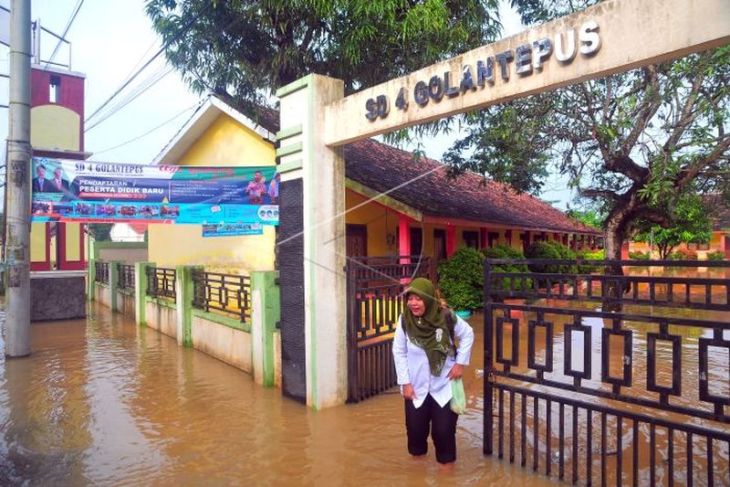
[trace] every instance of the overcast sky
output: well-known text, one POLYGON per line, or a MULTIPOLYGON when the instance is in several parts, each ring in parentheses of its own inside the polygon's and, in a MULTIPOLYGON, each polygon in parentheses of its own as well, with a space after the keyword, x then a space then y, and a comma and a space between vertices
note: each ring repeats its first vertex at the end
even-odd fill
MULTIPOLYGON (((71 70, 86 74, 85 113, 86 120, 85 150, 94 153, 91 159, 100 161, 149 163, 189 117, 199 98, 187 89, 178 73, 168 68, 162 55, 151 65, 103 111, 89 119, 90 115, 95 111, 128 79, 130 75, 160 49, 161 44, 144 10, 144 0, 85 0, 67 35, 71 43, 71 70), (134 100, 129 101, 129 95, 158 79, 158 81, 134 100)), ((32 0, 32 20, 39 20, 42 26, 59 34, 63 32, 79 0, 32 0)), ((438 160, 454 138, 454 134, 428 142, 425 148, 428 156, 438 160)), ((559 200, 562 208, 569 196, 559 180, 552 178, 547 187, 554 187, 559 191, 547 191, 541 196, 547 200, 559 200)), ((522 29, 517 16, 504 7, 501 12, 506 35, 512 35, 522 29)), ((52 37, 44 35, 41 42, 42 58, 48 58, 55 47, 52 37)), ((8 73, 8 49, 0 45, 0 72, 8 73)), ((7 79, 0 78, 0 103, 7 104, 7 79)), ((63 46, 59 50, 53 61, 67 63, 69 49, 63 46)), ((7 116, 0 116, 0 135, 3 140, 7 137, 7 116)), ((0 5, 10 8, 10 0, 0 0, 0 5)))

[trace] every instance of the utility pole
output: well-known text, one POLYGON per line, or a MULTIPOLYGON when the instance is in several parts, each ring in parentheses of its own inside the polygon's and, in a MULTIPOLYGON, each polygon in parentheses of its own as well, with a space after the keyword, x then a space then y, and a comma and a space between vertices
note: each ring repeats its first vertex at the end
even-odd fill
POLYGON ((6 357, 22 357, 30 354, 30 175, 31 150, 30 143, 30 28, 31 0, 11 0, 10 47, 9 123, 8 156, 6 171, 7 215, 6 235, 7 303, 4 329, 6 357))

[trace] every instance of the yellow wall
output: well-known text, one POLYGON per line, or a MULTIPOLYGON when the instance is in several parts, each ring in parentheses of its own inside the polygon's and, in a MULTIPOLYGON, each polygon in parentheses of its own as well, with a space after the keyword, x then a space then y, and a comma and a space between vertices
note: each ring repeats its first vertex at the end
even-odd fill
POLYGON ((80 224, 69 222, 65 224, 66 226, 66 260, 71 261, 77 261, 81 260, 81 241, 80 224))
POLYGON ((366 225, 367 229, 367 252, 369 256, 384 256, 397 254, 397 241, 390 246, 387 245, 386 236, 386 232, 394 238, 398 227, 398 215, 396 212, 376 203, 369 203, 351 211, 352 208, 365 202, 367 198, 348 189, 346 192, 346 224, 353 224, 366 225))
POLYGON ((254 132, 240 124, 229 116, 222 114, 192 146, 179 161, 172 162, 174 164, 196 166, 260 166, 275 165, 275 150, 272 144, 254 132))
POLYGON ((30 245, 31 249, 31 262, 46 262, 46 249, 45 245, 46 239, 46 223, 32 223, 31 226, 30 245))
POLYGON ((80 151, 80 116, 71 110, 58 105, 41 105, 31 109, 31 145, 36 149, 56 149, 74 151, 80 151))
MULTIPOLYGON (((150 261, 162 267, 185 264, 205 265, 209 270, 231 273, 258 270, 274 270, 275 227, 264 225, 264 234, 256 236, 224 237, 202 238, 202 225, 153 225, 149 226, 148 244, 150 261)), ((178 161, 166 161, 167 164, 221 166, 263 166, 275 164, 275 150, 272 144, 225 114, 221 115, 178 161)))

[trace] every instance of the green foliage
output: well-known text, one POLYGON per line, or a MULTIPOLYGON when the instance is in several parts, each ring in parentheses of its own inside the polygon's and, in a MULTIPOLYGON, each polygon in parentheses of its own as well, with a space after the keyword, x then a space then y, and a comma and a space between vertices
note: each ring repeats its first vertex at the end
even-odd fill
MULTIPOLYGON (((525 256, 529 259, 549 259, 556 260, 561 258, 560 251, 548 241, 538 241, 533 243, 526 249, 525 256)), ((560 268, 558 265, 548 264, 529 264, 530 271, 540 273, 556 273, 560 272, 560 268)))
MULTIPOLYGON (((573 250, 559 242, 553 241, 539 241, 533 243, 526 249, 526 258, 539 259, 572 260, 576 260, 578 256, 573 250)), ((574 274, 578 272, 578 267, 574 264, 530 264, 529 267, 532 272, 543 273, 553 273, 574 274)))
POLYGON ((468 170, 481 174, 488 174, 491 179, 508 184, 519 191, 535 194, 539 194, 548 175, 548 153, 552 142, 546 139, 537 141, 529 136, 534 132, 542 130, 550 122, 542 118, 533 116, 534 112, 548 113, 550 106, 539 106, 545 100, 541 98, 521 102, 531 104, 529 111, 516 102, 507 103, 499 109, 490 109, 466 115, 467 120, 471 123, 472 129, 468 135, 456 141, 443 157, 443 161, 451 167, 453 173, 457 174, 468 170), (521 126, 520 130, 514 129, 521 126))
POLYGON ((110 241, 111 239, 110 233, 113 226, 113 224, 99 223, 92 223, 88 225, 88 231, 93 237, 97 241, 110 241))
POLYGON ((650 252, 646 252, 646 253, 639 251, 632 251, 628 254, 630 259, 637 260, 650 260, 651 256, 650 252))
POLYGON ((698 260, 698 256, 697 252, 691 249, 684 248, 680 248, 675 252, 670 253, 668 257, 670 261, 671 260, 698 260))
POLYGON ((484 281, 483 274, 483 255, 476 249, 465 247, 458 250, 446 261, 441 263, 438 268, 439 278, 439 287, 449 305, 456 310, 472 310, 483 306, 484 281))
MULTIPOLYGON (((605 260, 605 252, 602 248, 597 250, 581 250, 577 252, 577 258, 579 259, 592 261, 605 260)), ((588 274, 596 272, 600 270, 601 266, 596 264, 587 264, 578 264, 577 269, 578 273, 583 274, 588 274)))
POLYGON ((724 252, 720 251, 715 251, 711 252, 707 252, 707 260, 714 261, 721 261, 725 259, 725 255, 724 252))
POLYGON ((605 220, 606 216, 599 211, 594 209, 580 210, 570 209, 565 213, 571 218, 577 220, 587 226, 598 229, 602 228, 603 221, 605 220))
POLYGON ((596 250, 582 250, 577 252, 579 258, 589 260, 605 260, 605 251, 602 249, 598 249, 596 250))
POLYGON ((184 78, 196 92, 211 91, 238 105, 254 102, 260 103, 281 87, 311 73, 326 75, 344 80, 346 94, 372 86, 481 45, 497 37, 501 28, 497 16, 498 0, 428 0, 416 2, 404 2, 400 0, 273 0, 262 1, 147 0, 146 10, 155 28, 167 45, 166 55, 169 62, 183 73, 184 78))
MULTIPOLYGON (((500 244, 490 248, 486 248, 481 251, 485 258, 498 259, 524 259, 525 257, 522 251, 507 245, 500 244)), ((515 270, 515 272, 522 271, 527 271, 527 265, 515 265, 514 268, 519 270, 515 270)))
POLYGON ((667 259, 673 249, 682 243, 701 243, 708 242, 711 236, 711 224, 707 211, 703 206, 702 201, 697 195, 686 195, 676 200, 666 201, 666 212, 669 216, 671 224, 667 226, 662 226, 641 220, 636 224, 639 230, 634 239, 638 241, 647 242, 658 247, 661 259, 667 259))
MULTIPOLYGON (((526 259, 522 251, 509 246, 500 244, 490 248, 486 248, 481 251, 485 258, 490 259, 526 259)), ((533 288, 533 283, 531 279, 527 278, 506 278, 493 282, 493 287, 504 290, 509 290, 513 285, 515 290, 527 290, 533 288)), ((492 272, 517 273, 523 273, 530 272, 526 264, 500 264, 492 266, 492 272)))

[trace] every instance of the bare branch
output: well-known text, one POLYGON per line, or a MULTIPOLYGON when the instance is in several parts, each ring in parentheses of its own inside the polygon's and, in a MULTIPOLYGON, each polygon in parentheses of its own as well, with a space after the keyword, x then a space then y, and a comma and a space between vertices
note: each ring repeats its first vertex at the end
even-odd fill
POLYGON ((678 174, 674 186, 678 189, 682 189, 698 176, 706 166, 708 166, 718 159, 727 156, 725 153, 730 147, 730 137, 725 137, 723 140, 719 141, 712 151, 705 156, 698 159, 681 170, 678 174))
POLYGON ((648 122, 652 119, 659 109, 661 105, 661 98, 659 95, 659 84, 656 70, 656 66, 651 65, 644 68, 644 70, 647 82, 646 95, 643 100, 642 107, 631 131, 622 145, 622 150, 624 154, 629 154, 641 134, 646 128, 648 122))
POLYGON ((637 182, 643 183, 649 177, 649 171, 648 169, 637 164, 628 156, 624 155, 615 155, 604 160, 604 165, 607 170, 620 173, 637 182))
POLYGON ((605 190, 594 188, 590 188, 580 189, 579 187, 578 192, 581 197, 594 198, 601 198, 606 199, 612 201, 618 201, 622 200, 621 195, 609 190, 605 190))

